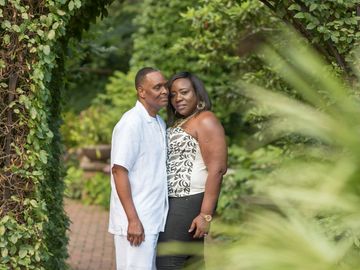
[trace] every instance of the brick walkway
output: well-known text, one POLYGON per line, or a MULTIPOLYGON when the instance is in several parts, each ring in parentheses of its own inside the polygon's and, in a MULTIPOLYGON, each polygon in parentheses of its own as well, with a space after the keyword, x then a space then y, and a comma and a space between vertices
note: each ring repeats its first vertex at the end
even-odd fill
POLYGON ((65 209, 71 221, 69 235, 70 239, 68 249, 70 257, 68 262, 72 270, 115 270, 115 260, 113 238, 107 231, 108 221, 108 212, 97 206, 85 206, 76 201, 66 200, 65 203, 65 209))

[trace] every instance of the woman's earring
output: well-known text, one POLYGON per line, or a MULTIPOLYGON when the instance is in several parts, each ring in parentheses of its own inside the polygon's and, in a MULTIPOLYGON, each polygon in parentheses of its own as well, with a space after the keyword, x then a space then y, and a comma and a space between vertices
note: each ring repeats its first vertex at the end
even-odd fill
POLYGON ((204 101, 200 101, 197 105, 197 109, 199 110, 203 110, 205 107, 205 102, 204 101))

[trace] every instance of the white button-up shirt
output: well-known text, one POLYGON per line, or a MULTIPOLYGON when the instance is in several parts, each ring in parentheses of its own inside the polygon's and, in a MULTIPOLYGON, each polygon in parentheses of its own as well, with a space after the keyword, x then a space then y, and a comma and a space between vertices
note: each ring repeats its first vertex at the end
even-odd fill
MULTIPOLYGON (((128 175, 131 187, 132 198, 139 217, 144 227, 145 234, 156 234, 164 229, 168 208, 167 180, 166 167, 166 143, 165 124, 160 116, 151 117, 143 105, 137 100, 135 107, 124 114, 113 130, 111 154, 111 168, 115 164, 123 167, 128 170, 128 175)), ((128 220, 117 193, 113 176, 111 173, 111 187, 112 189, 110 203, 109 232, 113 234, 127 235, 128 220)))

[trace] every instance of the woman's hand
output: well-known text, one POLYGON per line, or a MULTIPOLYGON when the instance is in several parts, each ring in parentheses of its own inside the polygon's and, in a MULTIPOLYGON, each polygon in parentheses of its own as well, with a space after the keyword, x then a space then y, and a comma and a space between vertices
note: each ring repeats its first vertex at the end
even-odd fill
POLYGON ((194 218, 190 227, 189 232, 193 232, 195 229, 195 232, 193 236, 193 238, 201 238, 207 235, 209 231, 210 227, 210 222, 207 222, 204 218, 204 217, 199 214, 198 216, 194 218))

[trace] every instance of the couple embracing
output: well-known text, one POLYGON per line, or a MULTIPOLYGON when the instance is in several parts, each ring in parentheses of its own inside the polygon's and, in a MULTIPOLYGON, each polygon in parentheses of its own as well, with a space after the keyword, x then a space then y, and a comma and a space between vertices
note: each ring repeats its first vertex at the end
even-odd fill
POLYGON ((138 99, 135 106, 123 115, 113 130, 111 157, 111 183, 112 191, 110 205, 109 232, 114 234, 117 270, 146 270, 181 269, 188 267, 195 269, 204 269, 204 237, 208 234, 212 218, 219 195, 222 177, 226 171, 227 153, 224 131, 219 121, 211 111, 211 103, 202 81, 189 72, 183 72, 173 75, 167 82, 160 71, 146 66, 138 71, 135 78, 135 85, 138 99), (174 242, 181 243, 197 243, 201 250, 200 255, 183 254, 167 255, 156 255, 158 243, 174 242), (168 129, 157 112, 167 106, 168 129))

